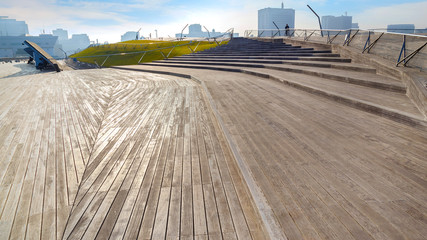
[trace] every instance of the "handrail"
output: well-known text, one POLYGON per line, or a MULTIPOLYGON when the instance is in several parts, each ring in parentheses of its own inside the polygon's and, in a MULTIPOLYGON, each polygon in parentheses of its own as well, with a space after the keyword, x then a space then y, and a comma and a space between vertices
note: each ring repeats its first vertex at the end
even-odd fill
POLYGON ((278 36, 272 34, 278 31, 284 31, 287 29, 269 29, 245 30, 244 37, 255 37, 269 39, 278 38, 285 39, 297 39, 302 41, 306 41, 330 44, 339 44, 343 46, 349 46, 360 51, 365 54, 374 54, 396 62, 395 66, 407 66, 410 60, 417 56, 416 60, 411 60, 411 67, 416 67, 427 72, 427 67, 425 64, 427 57, 426 48, 427 50, 427 35, 423 35, 407 33, 388 32, 381 29, 372 29, 368 30, 352 28, 347 30, 331 29, 289 29, 291 36, 278 36), (375 51, 372 50, 374 46, 377 46, 375 51), (405 54, 410 51, 409 55, 405 54))
MULTIPOLYGON (((342 29, 321 29, 323 30, 317 29, 306 29, 292 28, 294 29, 289 29, 289 31, 316 31, 321 32, 319 31, 326 32, 335 32, 339 31, 344 32, 352 30, 366 31, 381 33, 383 32, 389 34, 395 35, 399 35, 403 36, 404 35, 416 37, 427 38, 427 35, 423 35, 404 33, 399 33, 393 32, 381 31, 377 29, 362 29, 358 28, 342 29)), ((248 34, 251 32, 268 31, 277 31, 277 29, 258 29, 256 30, 245 30, 244 36, 246 37, 250 37, 249 36, 248 34)), ((285 29, 280 29, 280 31, 285 31, 285 29)))

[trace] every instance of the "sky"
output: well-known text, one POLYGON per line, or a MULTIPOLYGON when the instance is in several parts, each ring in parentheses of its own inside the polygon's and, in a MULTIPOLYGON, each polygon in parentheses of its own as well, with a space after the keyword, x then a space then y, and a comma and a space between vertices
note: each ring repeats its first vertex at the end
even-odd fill
MULTIPOLYGON (((223 32, 231 28, 242 35, 245 30, 257 29, 257 10, 268 7, 281 7, 282 1, 272 0, 164 0, 56 0, 0 0, 0 15, 26 22, 31 35, 37 35, 43 32, 50 33, 55 29, 60 28, 67 29, 70 37, 72 34, 87 33, 92 41, 107 42, 118 42, 123 34, 128 31, 136 31, 141 28, 141 36, 147 36, 151 33, 154 38, 156 29, 159 37, 173 36, 181 31, 186 24, 198 23, 209 29, 223 32)), ((308 4, 321 16, 329 15, 338 16, 347 14, 353 17, 353 22, 358 22, 361 29, 386 28, 388 24, 415 24, 415 28, 427 28, 427 0, 308 0, 304 1, 296 0, 285 0, 284 4, 285 8, 292 8, 296 10, 295 23, 295 28, 318 28, 317 19, 306 5, 308 4)))

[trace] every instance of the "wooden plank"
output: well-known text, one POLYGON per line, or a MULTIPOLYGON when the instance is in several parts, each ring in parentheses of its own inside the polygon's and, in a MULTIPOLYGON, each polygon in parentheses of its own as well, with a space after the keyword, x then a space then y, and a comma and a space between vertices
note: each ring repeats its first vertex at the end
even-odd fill
POLYGON ((51 112, 49 122, 50 120, 48 139, 48 149, 46 163, 45 176, 44 185, 45 185, 43 201, 43 213, 42 226, 41 239, 52 239, 56 238, 56 186, 56 168, 55 127, 55 105, 51 103, 50 112, 51 112))
POLYGON ((43 130, 42 126, 44 125, 44 118, 40 117, 41 113, 42 107, 37 108, 38 121, 35 130, 35 136, 31 146, 31 151, 28 162, 27 171, 24 179, 23 186, 21 190, 21 195, 16 212, 10 236, 9 235, 10 239, 22 239, 26 238, 26 230, 29 217, 31 202, 33 196, 34 182, 37 166, 39 158, 39 152, 43 130))
POLYGON ((33 192, 33 197, 31 203, 28 221, 28 225, 26 231, 26 238, 34 238, 37 236, 41 236, 42 219, 43 209, 43 199, 44 195, 39 193, 44 193, 45 176, 47 155, 48 155, 48 139, 50 120, 49 122, 51 112, 49 111, 49 107, 46 107, 46 111, 43 113, 45 120, 43 126, 43 134, 41 140, 40 151, 38 157, 38 162, 36 168, 36 173, 34 181, 33 192))
POLYGON ((182 125, 183 129, 183 138, 182 173, 182 194, 181 223, 181 236, 193 236, 194 232, 193 202, 192 185, 192 167, 191 144, 191 138, 195 138, 195 136, 192 136, 190 132, 190 127, 191 121, 195 120, 194 118, 192 119, 190 107, 191 102, 194 101, 193 91, 189 91, 189 88, 185 88, 185 102, 183 114, 183 121, 182 125))
MULTIPOLYGON (((172 128, 169 126, 175 121, 173 121, 175 113, 172 107, 170 114, 169 119, 165 133, 163 142, 163 146, 158 159, 159 163, 155 173, 153 182, 151 186, 150 193, 148 198, 147 207, 144 213, 144 217, 142 220, 141 227, 138 238, 147 239, 152 237, 155 220, 156 213, 159 205, 159 198, 161 190, 161 184, 163 180, 163 176, 165 168, 167 155, 168 150, 170 142, 171 132, 172 128)), ((176 106, 178 99, 176 97, 174 104, 171 106, 176 106)))

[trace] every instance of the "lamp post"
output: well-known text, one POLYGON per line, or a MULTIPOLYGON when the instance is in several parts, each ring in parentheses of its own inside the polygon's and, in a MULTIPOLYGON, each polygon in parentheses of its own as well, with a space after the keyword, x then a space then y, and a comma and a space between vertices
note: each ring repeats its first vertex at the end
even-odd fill
POLYGON ((323 37, 323 34, 321 22, 320 18, 316 12, 308 5, 306 6, 317 16, 321 32, 321 36, 323 37))
POLYGON ((186 25, 182 30, 180 36, 180 42, 182 40, 182 36, 183 32, 188 25, 187 23, 186 25))
POLYGON ((63 49, 59 48, 58 49, 60 50, 64 53, 65 57, 66 60, 68 58, 67 55, 67 54, 63 49))

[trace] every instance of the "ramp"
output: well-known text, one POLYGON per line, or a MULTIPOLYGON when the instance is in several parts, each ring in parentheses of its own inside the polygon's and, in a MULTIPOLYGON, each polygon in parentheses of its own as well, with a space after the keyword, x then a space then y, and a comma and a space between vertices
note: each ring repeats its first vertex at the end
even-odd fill
POLYGON ((41 70, 46 69, 52 68, 56 71, 59 72, 62 70, 59 66, 56 60, 45 51, 39 46, 36 43, 26 40, 25 39, 24 44, 28 46, 28 47, 24 49, 29 55, 33 57, 36 65, 36 68, 41 70))

